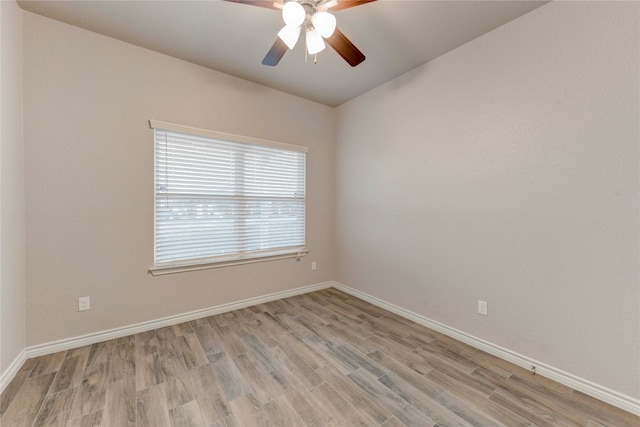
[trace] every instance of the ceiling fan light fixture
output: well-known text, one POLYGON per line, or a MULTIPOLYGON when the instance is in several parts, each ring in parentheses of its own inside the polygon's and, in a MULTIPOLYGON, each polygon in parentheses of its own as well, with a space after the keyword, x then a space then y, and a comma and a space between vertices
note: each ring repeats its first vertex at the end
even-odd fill
POLYGON ((311 19, 314 27, 323 38, 327 38, 331 36, 334 32, 336 27, 336 20, 335 16, 327 12, 323 11, 319 11, 314 14, 311 19))
POLYGON ((304 7, 296 1, 292 0, 285 3, 282 9, 282 16, 284 21, 287 26, 299 27, 304 22, 306 17, 306 13, 304 7))
POLYGON ((288 25, 285 25, 278 33, 278 37, 285 43, 290 50, 294 48, 299 38, 300 32, 300 27, 296 27, 288 25))
POLYGON ((320 52, 325 49, 325 44, 320 34, 317 30, 313 29, 306 32, 306 42, 307 50, 309 54, 313 55, 320 52))
POLYGON ((325 11, 333 7, 338 5, 338 1, 336 0, 330 0, 318 5, 317 9, 320 11, 325 11))

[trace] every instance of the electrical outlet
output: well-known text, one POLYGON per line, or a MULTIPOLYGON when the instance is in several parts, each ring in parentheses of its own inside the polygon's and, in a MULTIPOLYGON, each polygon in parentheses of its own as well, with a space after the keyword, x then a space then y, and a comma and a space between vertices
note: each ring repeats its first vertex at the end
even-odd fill
POLYGON ((488 304, 486 301, 478 300, 478 313, 482 315, 488 315, 488 304))
POLYGON ((85 311, 90 309, 90 297, 86 296, 88 297, 82 297, 78 299, 78 311, 85 311))
POLYGON ((312 271, 316 271, 317 267, 316 261, 312 261, 311 265, 311 269, 312 271))

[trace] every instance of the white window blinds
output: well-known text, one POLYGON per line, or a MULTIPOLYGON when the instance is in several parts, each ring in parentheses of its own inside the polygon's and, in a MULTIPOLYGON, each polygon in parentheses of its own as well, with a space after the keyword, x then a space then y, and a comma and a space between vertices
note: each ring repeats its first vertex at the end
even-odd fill
POLYGON ((212 263, 299 253, 305 250, 305 200, 306 148, 245 138, 251 143, 238 142, 239 137, 232 136, 156 122, 150 122, 154 129, 155 149, 155 266, 212 263))

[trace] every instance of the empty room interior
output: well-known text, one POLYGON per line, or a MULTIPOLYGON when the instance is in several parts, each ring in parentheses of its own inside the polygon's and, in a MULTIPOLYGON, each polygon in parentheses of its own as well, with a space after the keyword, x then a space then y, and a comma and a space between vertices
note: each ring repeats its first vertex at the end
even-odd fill
POLYGON ((640 426, 640 1, 395 1, 389 0, 57 1, 0 1, 0 426, 14 426, 640 426))

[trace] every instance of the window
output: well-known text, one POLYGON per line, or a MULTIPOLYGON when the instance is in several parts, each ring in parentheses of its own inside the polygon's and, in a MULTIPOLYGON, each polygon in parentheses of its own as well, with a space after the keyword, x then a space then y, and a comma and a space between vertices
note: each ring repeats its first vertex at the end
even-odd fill
POLYGON ((158 274, 268 259, 299 256, 305 252, 305 203, 306 147, 223 134, 154 121, 149 123, 154 130, 155 152, 155 249, 153 274, 158 274))

